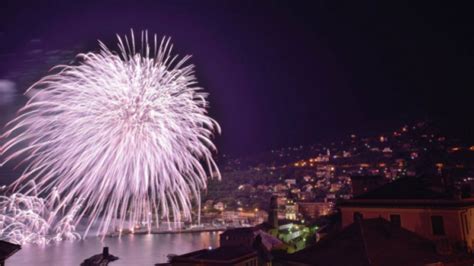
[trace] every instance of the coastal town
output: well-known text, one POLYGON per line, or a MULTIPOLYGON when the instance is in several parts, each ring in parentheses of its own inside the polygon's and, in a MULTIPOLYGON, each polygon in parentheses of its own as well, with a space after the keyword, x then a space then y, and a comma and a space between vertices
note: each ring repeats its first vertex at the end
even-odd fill
POLYGON ((474 2, 366 1, 177 0, 143 1, 34 1, 0 0, 0 266, 314 266, 474 266, 474 147, 473 98, 474 26, 474 2))
POLYGON ((474 260, 469 254, 474 238, 468 228, 473 221, 474 217, 471 209, 474 205, 472 194, 474 162, 474 146, 464 145, 441 134, 427 122, 421 122, 410 126, 406 125, 388 134, 366 137, 351 135, 347 140, 308 148, 298 147, 271 151, 265 163, 252 164, 251 160, 228 159, 223 175, 225 182, 211 181, 202 208, 201 226, 226 228, 220 235, 220 246, 214 249, 203 250, 181 255, 172 255, 167 263, 156 265, 195 265, 201 263, 208 265, 279 265, 312 265, 317 261, 323 265, 348 265, 355 260, 376 260, 378 265, 416 265, 427 262, 445 263, 440 265, 470 265, 474 260), (367 241, 371 248, 364 258, 351 252, 350 248, 358 248, 367 241), (389 252, 390 245, 407 245, 407 250, 389 252), (344 240, 339 238, 349 234, 362 234, 360 239, 344 240), (373 257, 372 250, 385 250, 386 254, 373 257), (395 235, 383 241, 375 240, 385 234, 395 235), (334 254, 347 251, 350 256, 338 258, 334 254), (456 231, 464 224, 467 228, 461 232, 456 231), (430 245, 434 248, 426 250, 420 247, 430 245), (461 219, 457 219, 458 213, 463 213, 461 219), (407 251, 415 254, 404 255, 407 251), (353 230, 366 230, 357 233, 353 230), (451 264, 454 260, 460 264, 451 264))
POLYGON ((382 185, 406 176, 410 177, 435 173, 449 175, 458 187, 469 185, 474 181, 473 163, 474 155, 474 146, 469 146, 455 139, 448 138, 428 122, 419 122, 412 125, 406 125, 391 132, 370 136, 358 136, 352 133, 345 139, 307 147, 302 146, 271 150, 267 153, 238 159, 222 157, 222 180, 210 180, 207 190, 203 197, 201 222, 236 226, 261 223, 268 215, 268 207, 272 196, 278 197, 278 213, 280 219, 301 220, 311 221, 334 212, 337 200, 346 200, 365 191, 355 191, 351 188, 355 185, 357 190, 363 189, 359 183, 372 182, 376 185, 382 185))

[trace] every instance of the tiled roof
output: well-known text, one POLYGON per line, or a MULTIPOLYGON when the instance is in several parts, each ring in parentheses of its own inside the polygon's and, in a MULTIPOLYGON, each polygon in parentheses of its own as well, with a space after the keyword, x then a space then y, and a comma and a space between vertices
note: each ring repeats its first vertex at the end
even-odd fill
POLYGON ((243 258, 254 256, 258 253, 250 247, 240 246, 234 246, 230 247, 221 247, 214 249, 204 249, 174 257, 171 262, 178 262, 183 260, 188 261, 192 260, 196 262, 207 262, 205 261, 219 262, 219 261, 223 262, 237 261, 243 258))
POLYGON ((221 235, 222 238, 222 236, 231 235, 236 235, 240 236, 245 235, 251 235, 253 236, 255 229, 252 227, 240 227, 242 228, 237 228, 229 229, 225 230, 221 235))
POLYGON ((248 247, 241 246, 237 246, 235 247, 220 247, 216 249, 211 250, 207 250, 195 258, 205 260, 222 260, 226 261, 246 256, 255 254, 255 252, 252 248, 248 247))
POLYGON ((322 265, 326 266, 347 265, 361 266, 378 265, 385 265, 389 266, 402 265, 423 265, 437 262, 460 261, 474 261, 474 257, 466 253, 457 253, 445 256, 437 254, 435 248, 434 244, 430 241, 421 237, 414 233, 402 228, 394 226, 389 222, 381 218, 371 219, 360 220, 345 228, 341 231, 325 238, 313 246, 287 256, 284 260, 305 265, 322 265))
POLYGON ((436 186, 432 183, 434 178, 426 177, 407 177, 399 179, 356 197, 353 199, 447 199, 451 197, 448 193, 446 193, 444 188, 436 186))

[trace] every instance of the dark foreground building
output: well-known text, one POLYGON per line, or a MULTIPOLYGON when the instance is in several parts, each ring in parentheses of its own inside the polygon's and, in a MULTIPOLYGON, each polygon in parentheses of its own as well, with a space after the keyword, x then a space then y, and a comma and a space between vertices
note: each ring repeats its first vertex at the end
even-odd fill
POLYGON ((300 265, 333 266, 347 265, 358 266, 398 266, 402 265, 407 266, 423 265, 430 266, 472 266, 474 263, 474 258, 470 253, 453 250, 439 250, 433 242, 405 229, 395 225, 382 218, 375 218, 373 219, 359 219, 339 232, 322 239, 321 241, 310 247, 296 253, 282 256, 274 261, 273 265, 300 265))
POLYGON ((115 256, 110 254, 109 251, 108 247, 104 247, 102 253, 100 254, 95 255, 85 260, 84 261, 81 265, 82 266, 107 266, 109 263, 119 259, 119 258, 115 256))
POLYGON ((21 249, 21 246, 6 241, 0 240, 0 266, 5 266, 5 261, 11 256, 21 249))
POLYGON ((249 228, 237 228, 224 231, 220 236, 220 247, 215 249, 204 249, 181 255, 171 257, 168 263, 156 264, 157 265, 187 266, 194 265, 199 265, 248 266, 272 266, 271 262, 273 258, 268 248, 263 242, 262 235, 265 233, 249 228))
POLYGON ((181 255, 177 256, 171 258, 169 263, 157 264, 156 265, 188 266, 195 265, 205 265, 216 266, 220 265, 225 266, 235 265, 236 266, 258 266, 258 261, 257 252, 251 248, 243 246, 238 246, 236 247, 221 247, 214 249, 204 249, 181 255))

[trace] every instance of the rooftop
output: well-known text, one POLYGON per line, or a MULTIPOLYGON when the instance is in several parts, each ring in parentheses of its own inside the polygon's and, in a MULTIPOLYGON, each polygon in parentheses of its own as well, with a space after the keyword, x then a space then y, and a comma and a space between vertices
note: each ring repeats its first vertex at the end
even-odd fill
POLYGON ((251 247, 239 246, 234 246, 232 247, 221 247, 214 249, 204 249, 185 254, 179 256, 173 257, 172 262, 183 262, 181 261, 200 263, 216 263, 220 262, 224 263, 229 262, 235 262, 255 256, 258 254, 251 247))
POLYGON ((240 235, 238 236, 247 235, 253 235, 255 230, 257 230, 252 227, 242 227, 238 228, 234 228, 225 230, 221 235, 222 238, 222 236, 231 235, 240 235))
POLYGON ((447 193, 445 188, 436 183, 437 178, 433 177, 424 176, 422 177, 407 177, 401 178, 368 192, 355 197, 354 199, 447 199, 451 198, 451 194, 447 193))
POLYGON ((0 240, 0 261, 4 261, 15 253, 21 249, 21 246, 16 244, 11 243, 6 241, 0 240))
POLYGON ((410 207, 432 208, 461 207, 474 206, 474 198, 469 196, 462 198, 460 192, 458 193, 449 182, 449 179, 438 176, 422 176, 420 177, 403 177, 373 190, 357 196, 352 199, 339 201, 337 207, 385 207, 389 208, 410 207), (448 183, 448 185, 444 185, 443 183, 448 183))
POLYGON ((327 266, 346 265, 358 265, 362 266, 369 265, 423 265, 437 262, 464 261, 474 262, 474 257, 465 253, 454 253, 450 255, 439 255, 436 251, 434 244, 430 241, 421 237, 414 233, 402 228, 394 226, 389 222, 381 218, 360 220, 345 228, 341 231, 325 238, 316 244, 308 248, 287 256, 282 259, 288 263, 291 262, 306 265, 323 265, 327 266))
POLYGON ((232 260, 245 256, 252 255, 256 252, 252 249, 247 247, 240 246, 242 247, 220 247, 216 249, 210 250, 206 249, 201 253, 197 256, 193 257, 203 260, 216 260, 218 261, 225 260, 223 261, 232 260))

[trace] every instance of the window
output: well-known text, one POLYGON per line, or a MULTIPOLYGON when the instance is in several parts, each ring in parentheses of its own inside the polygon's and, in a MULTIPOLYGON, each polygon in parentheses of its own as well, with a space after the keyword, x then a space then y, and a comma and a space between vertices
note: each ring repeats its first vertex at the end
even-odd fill
POLYGON ((431 220, 433 233, 435 235, 445 235, 444 224, 443 218, 444 217, 436 215, 438 216, 431 216, 431 220))
POLYGON ((245 266, 256 266, 257 264, 255 259, 254 259, 250 261, 245 263, 245 266))
POLYGON ((358 220, 362 220, 363 218, 363 217, 362 213, 358 212, 354 212, 353 217, 354 222, 358 220))
POLYGON ((400 227, 401 225, 401 218, 399 214, 393 214, 391 215, 390 216, 390 220, 391 224, 397 227, 400 227))

